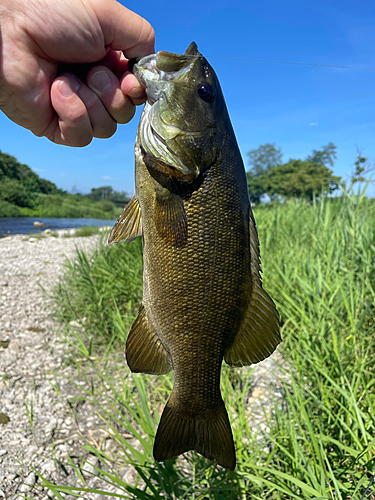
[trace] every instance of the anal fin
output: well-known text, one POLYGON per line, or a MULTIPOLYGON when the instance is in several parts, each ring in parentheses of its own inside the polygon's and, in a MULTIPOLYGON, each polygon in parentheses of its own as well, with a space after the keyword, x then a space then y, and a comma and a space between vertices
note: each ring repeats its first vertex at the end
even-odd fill
POLYGON ((108 241, 109 245, 116 243, 125 241, 129 242, 133 240, 138 236, 142 235, 141 210, 137 198, 134 196, 124 209, 122 213, 116 222, 109 236, 108 241))
POLYGON ((138 316, 133 324, 128 337, 126 345, 126 357, 128 365, 132 372, 137 372, 153 374, 162 374, 167 373, 172 369, 172 365, 170 357, 168 353, 165 349, 156 333, 151 329, 143 304, 140 308, 138 316))

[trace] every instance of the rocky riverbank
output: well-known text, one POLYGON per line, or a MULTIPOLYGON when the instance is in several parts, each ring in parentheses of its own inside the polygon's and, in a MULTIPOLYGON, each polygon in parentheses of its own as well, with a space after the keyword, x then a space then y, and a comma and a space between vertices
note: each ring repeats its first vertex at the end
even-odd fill
POLYGON ((59 334, 60 326, 51 319, 46 291, 50 290, 62 273, 65 260, 74 256, 77 247, 89 250, 99 243, 99 235, 83 238, 72 238, 52 237, 38 238, 21 235, 0 238, 0 422, 0 496, 8 499, 23 498, 26 493, 36 498, 49 498, 47 492, 33 486, 39 482, 30 464, 36 468, 49 480, 63 480, 64 473, 56 459, 64 457, 77 446, 77 435, 69 409, 52 387, 55 372, 66 378, 72 375, 72 369, 64 365, 64 345, 59 334))
MULTIPOLYGON (((84 476, 87 486, 105 488, 95 475, 96 458, 83 449, 81 434, 94 436, 100 422, 89 404, 81 403, 78 423, 72 408, 75 390, 70 381, 77 376, 75 367, 66 362, 66 346, 61 335, 62 328, 51 316, 48 292, 61 276, 66 259, 74 257, 77 247, 90 252, 100 241, 100 236, 61 238, 48 235, 41 239, 22 235, 16 235, 0 239, 0 497, 10 500, 26 497, 44 500, 55 497, 48 489, 41 487, 41 480, 35 473, 31 465, 47 480, 61 485, 82 486, 73 470, 63 465, 70 459, 88 472, 84 476)), ((265 386, 278 368, 274 359, 269 359, 257 366, 253 392, 250 403, 259 410, 257 425, 261 425, 262 415, 261 405, 267 400, 265 386)), ((99 430, 95 438, 106 450, 110 450, 112 445, 110 438, 99 430)), ((119 473, 127 482, 134 482, 134 470, 130 467, 122 467, 119 473)), ((108 497, 94 493, 85 495, 85 499, 103 500, 108 497)), ((67 495, 67 499, 78 498, 67 495)), ((117 491, 111 487, 112 494, 117 491)))

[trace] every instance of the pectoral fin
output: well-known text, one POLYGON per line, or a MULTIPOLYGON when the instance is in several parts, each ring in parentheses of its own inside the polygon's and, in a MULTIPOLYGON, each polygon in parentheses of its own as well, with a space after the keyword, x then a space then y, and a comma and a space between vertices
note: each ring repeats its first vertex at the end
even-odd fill
POLYGON ((172 369, 172 365, 170 357, 160 341, 157 335, 150 326, 144 307, 142 304, 137 318, 133 324, 126 343, 126 356, 127 362, 132 372, 139 372, 153 374, 162 374, 167 373, 172 369))
POLYGON ((142 235, 141 210, 137 199, 134 196, 126 206, 113 228, 108 239, 108 244, 126 241, 129 242, 133 240, 138 236, 142 235))
POLYGON ((225 352, 224 357, 226 363, 232 366, 243 366, 258 362, 264 359, 270 355, 281 341, 279 329, 279 316, 274 303, 262 287, 260 261, 259 243, 254 219, 250 211, 249 218, 251 269, 251 275, 252 281, 248 301, 248 307, 244 314, 239 330, 236 335, 232 344, 225 352))
POLYGON ((182 198, 176 194, 168 192, 164 191, 156 194, 155 203, 155 208, 154 212, 155 216, 155 224, 159 235, 171 245, 175 247, 183 247, 187 242, 188 231, 187 224, 187 218, 182 198))

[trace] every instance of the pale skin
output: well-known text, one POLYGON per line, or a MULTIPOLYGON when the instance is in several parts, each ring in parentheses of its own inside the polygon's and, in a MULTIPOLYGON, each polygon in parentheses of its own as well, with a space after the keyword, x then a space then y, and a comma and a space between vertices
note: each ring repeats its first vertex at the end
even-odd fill
POLYGON ((14 122, 30 130, 37 136, 45 136, 54 143, 81 147, 90 143, 93 137, 106 138, 114 135, 118 123, 128 123, 135 113, 135 106, 145 101, 144 89, 127 69, 127 59, 147 55, 154 52, 154 30, 146 20, 124 7, 114 0, 0 0, 0 109, 14 122))

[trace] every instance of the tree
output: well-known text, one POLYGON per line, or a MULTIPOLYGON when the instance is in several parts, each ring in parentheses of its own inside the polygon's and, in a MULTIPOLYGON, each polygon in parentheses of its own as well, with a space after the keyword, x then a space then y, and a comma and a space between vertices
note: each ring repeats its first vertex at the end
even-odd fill
POLYGON ((291 159, 288 163, 276 166, 273 170, 269 172, 264 180, 267 195, 277 195, 286 198, 294 197, 312 200, 314 195, 318 196, 322 193, 331 193, 339 187, 340 177, 334 176, 332 170, 322 164, 305 160, 295 160, 291 159))
POLYGON ((28 193, 42 193, 46 194, 57 193, 62 193, 62 191, 58 189, 54 183, 42 178, 28 166, 19 162, 14 156, 4 153, 0 151, 0 179, 5 181, 11 179, 20 182, 27 192, 28 193))
POLYGON ((129 202, 131 198, 127 192, 125 191, 118 191, 114 190, 113 193, 113 201, 128 203, 129 202))
POLYGON ((87 196, 90 198, 96 201, 103 200, 110 200, 112 199, 113 189, 111 186, 101 186, 103 187, 93 188, 91 189, 91 193, 87 196))
POLYGON ((252 174, 256 176, 260 176, 272 170, 274 167, 282 162, 282 152, 281 148, 276 148, 276 145, 273 143, 268 143, 259 146, 259 148, 252 150, 247 153, 249 160, 248 162, 251 167, 252 174))
POLYGON ((265 181, 267 174, 260 176, 255 175, 251 170, 246 173, 247 179, 249 195, 251 202, 257 204, 261 202, 261 197, 265 194, 266 190, 266 185, 265 181))
POLYGON ((29 193, 25 187, 19 180, 5 176, 0 179, 0 200, 22 207, 32 207, 32 198, 29 193))
POLYGON ((86 196, 96 201, 103 200, 107 200, 115 202, 120 202, 127 203, 130 199, 128 194, 124 191, 119 191, 113 190, 112 186, 104 186, 100 187, 91 189, 91 193, 86 196))
POLYGON ((331 167, 334 165, 334 161, 337 157, 336 152, 336 147, 331 141, 325 146, 323 146, 321 150, 313 150, 311 154, 305 160, 311 163, 316 163, 319 165, 323 165, 327 166, 330 165, 331 167))
POLYGON ((357 147, 357 156, 356 160, 352 166, 351 173, 350 182, 349 186, 348 191, 350 191, 356 183, 363 182, 368 183, 366 182, 371 182, 367 177, 371 172, 375 171, 375 165, 369 162, 367 158, 363 156, 361 151, 357 147))

